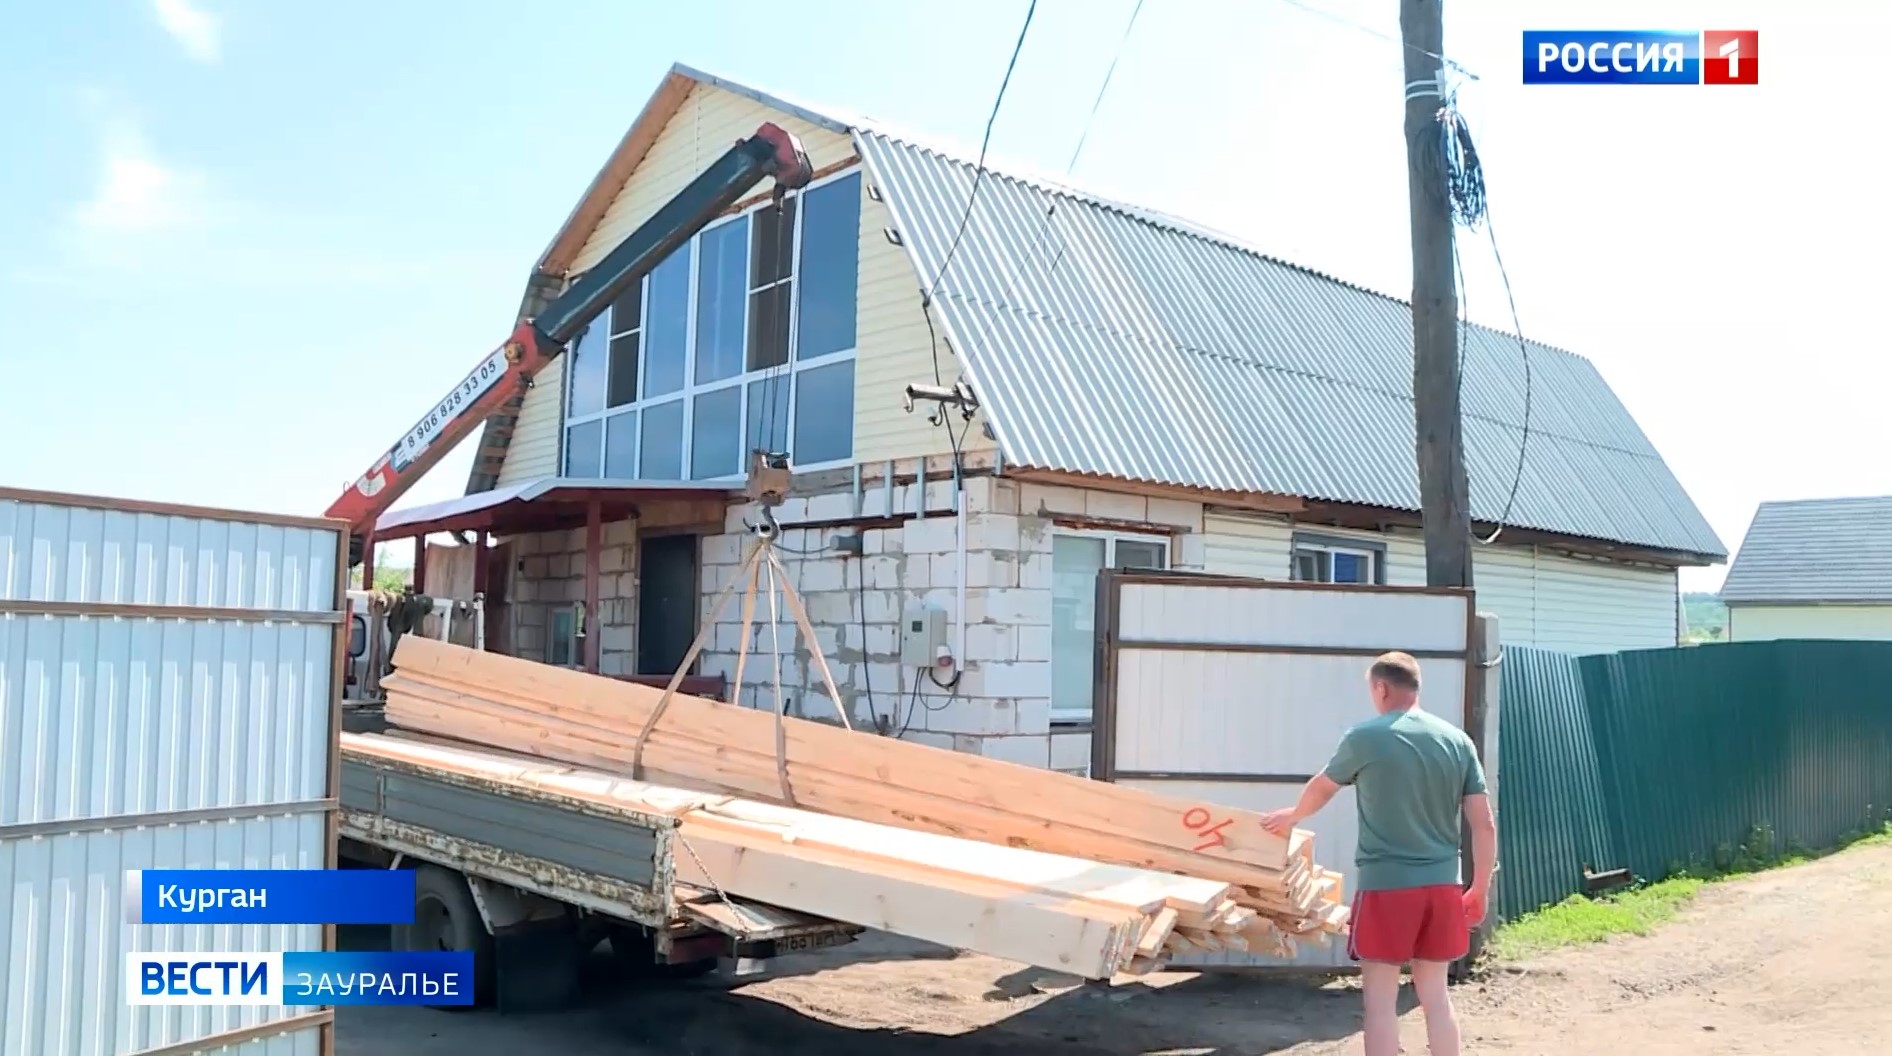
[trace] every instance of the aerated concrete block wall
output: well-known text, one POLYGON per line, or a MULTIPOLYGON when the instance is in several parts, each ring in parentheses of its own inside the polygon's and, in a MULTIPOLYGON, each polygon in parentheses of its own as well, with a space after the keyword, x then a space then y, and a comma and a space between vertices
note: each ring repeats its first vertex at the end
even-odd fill
MULTIPOLYGON (((555 609, 572 607, 585 601, 585 529, 516 536, 512 540, 514 567, 510 574, 508 594, 513 632, 512 655, 545 662, 555 609)), ((600 672, 609 675, 634 673, 636 522, 622 521, 604 524, 598 611, 586 631, 600 636, 600 672)), ((579 642, 575 659, 582 663, 584 646, 579 642)))
MULTIPOLYGON (((965 632, 960 678, 947 689, 899 661, 899 619, 911 603, 937 607, 948 616, 948 643, 959 649, 959 517, 950 511, 950 483, 935 482, 928 490, 929 515, 893 527, 793 528, 798 521, 832 521, 853 514, 851 493, 791 499, 777 514, 785 528, 777 542, 786 574, 801 596, 851 722, 858 728, 879 728, 913 741, 1028 765, 1082 773, 1090 762, 1088 729, 1052 726, 1050 717, 1052 636, 1052 537, 1057 518, 1105 520, 1161 533, 1180 528, 1200 535, 1200 505, 976 477, 965 482, 965 632), (862 536, 859 556, 835 548, 836 537, 862 536)), ((739 698, 748 707, 773 708, 777 699, 769 633, 775 627, 783 644, 782 689, 792 715, 834 721, 836 712, 791 617, 781 610, 772 625, 761 591, 739 698)), ((741 522, 747 510, 734 507, 722 533, 703 541, 704 619, 717 592, 738 573, 750 539, 741 522)), ((741 634, 739 591, 715 616, 716 630, 702 670, 734 679, 741 634)), ((1187 565, 1191 546, 1177 546, 1173 563, 1187 565)))

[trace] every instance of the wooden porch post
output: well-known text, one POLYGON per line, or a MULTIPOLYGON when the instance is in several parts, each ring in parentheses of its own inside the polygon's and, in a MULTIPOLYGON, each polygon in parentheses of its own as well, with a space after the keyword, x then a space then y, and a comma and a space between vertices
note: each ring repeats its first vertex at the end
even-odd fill
POLYGON ((412 584, 416 594, 425 593, 426 538, 424 534, 415 536, 414 545, 415 553, 412 580, 412 584))
POLYGON ((588 502, 585 545, 585 619, 584 664, 587 671, 598 674, 600 668, 602 628, 600 624, 600 590, 602 535, 602 512, 600 500, 594 498, 588 502))
POLYGON ((489 570, 487 564, 488 533, 483 529, 474 533, 475 556, 473 570, 473 593, 483 594, 488 591, 489 570))
POLYGON ((366 532, 364 536, 364 543, 362 555, 362 579, 361 590, 370 591, 374 589, 375 553, 375 540, 372 532, 366 532))

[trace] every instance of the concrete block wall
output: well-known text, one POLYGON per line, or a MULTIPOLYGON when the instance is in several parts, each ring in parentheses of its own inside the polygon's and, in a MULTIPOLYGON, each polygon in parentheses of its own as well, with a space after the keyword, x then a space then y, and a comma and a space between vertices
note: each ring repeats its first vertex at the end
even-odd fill
MULTIPOLYGON (((1029 765, 1083 774, 1089 765, 1089 730, 1053 726, 1050 719, 1052 634, 1052 538, 1055 517, 1082 518, 1201 534, 1200 505, 982 477, 966 481, 965 627, 959 679, 949 690, 899 661, 899 621, 907 605, 938 607, 948 615, 948 644, 959 650, 959 517, 928 497, 937 515, 908 520, 895 527, 806 529, 787 526, 777 542, 785 571, 803 597, 817 641, 826 654, 844 705, 855 726, 891 730, 905 739, 1029 765), (835 537, 862 535, 860 556, 836 549, 835 537)), ((835 709, 812 665, 807 644, 785 610, 777 613, 784 654, 783 693, 792 714, 832 721, 835 709)), ((723 534, 704 540, 704 619, 716 593, 736 575, 749 545, 740 508, 732 508, 723 534)), ((774 708, 766 592, 760 592, 740 699, 747 706, 774 708)), ((733 678, 740 637, 740 607, 733 597, 716 618, 717 632, 703 670, 733 678)), ((852 497, 844 493, 791 500, 781 514, 824 519, 848 516, 852 497)))
MULTIPOLYGON (((513 631, 512 654, 541 662, 547 659, 553 609, 574 607, 585 600, 585 529, 522 535, 512 539, 514 562, 508 589, 513 631)), ((636 522, 628 521, 605 523, 600 565, 599 612, 590 615, 586 633, 600 635, 600 671, 605 674, 634 673, 636 545, 636 522)), ((581 640, 573 660, 583 662, 583 644, 581 640)))

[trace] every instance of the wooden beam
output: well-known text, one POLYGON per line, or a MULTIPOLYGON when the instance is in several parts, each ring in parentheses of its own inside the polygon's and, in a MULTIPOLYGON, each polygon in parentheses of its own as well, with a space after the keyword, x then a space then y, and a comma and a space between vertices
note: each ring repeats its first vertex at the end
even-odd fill
MULTIPOLYGON (((1242 884, 1275 885, 1288 862, 1287 842, 1266 832, 1253 812, 1178 800, 1142 791, 790 718, 783 720, 787 765, 800 805, 846 816, 1085 858, 1242 884), (1189 825, 1198 814, 1209 815, 1205 824, 1189 825)), ((552 759, 579 750, 590 754, 578 764, 623 768, 639 729, 664 694, 659 690, 411 637, 403 639, 389 705, 390 719, 405 727, 479 741, 511 731, 509 747, 552 759), (472 730, 480 714, 489 716, 490 726, 472 730)), ((651 732, 642 761, 654 772, 754 798, 780 799, 773 715, 677 694, 651 732)))
POLYGON ((1220 505, 1259 512, 1291 514, 1303 511, 1307 500, 1297 496, 1260 492, 1237 492, 1176 485, 1126 480, 1117 478, 1022 467, 1003 469, 1003 475, 1007 478, 1044 484, 1220 505))

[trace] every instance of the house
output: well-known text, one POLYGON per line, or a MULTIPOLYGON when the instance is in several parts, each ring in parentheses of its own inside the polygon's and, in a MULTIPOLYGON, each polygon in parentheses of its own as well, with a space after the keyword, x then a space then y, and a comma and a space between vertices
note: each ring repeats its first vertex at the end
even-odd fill
POLYGON ((1759 506, 1724 582, 1720 596, 1728 611, 1728 640, 1737 642, 1793 638, 1892 640, 1892 496, 1765 502, 1759 506))
MULTIPOLYGON (((487 425, 465 498, 387 515, 377 538, 463 530, 499 540, 483 582, 503 631, 491 639, 519 654, 623 676, 668 674, 684 657, 716 593, 730 581, 755 512, 739 495, 747 449, 791 451, 795 493, 778 511, 784 555, 854 717, 917 740, 1045 767, 1083 769, 1092 694, 1092 585, 1099 568, 1156 566, 1271 578, 1379 584, 1422 584, 1407 305, 1278 260, 1187 221, 1050 183, 987 170, 870 119, 817 110, 678 65, 664 80, 537 263, 526 305, 588 268, 736 140, 773 121, 804 141, 818 178, 779 210, 760 193, 625 295, 509 412, 487 425), (942 612, 958 676, 944 680, 900 662, 901 627, 923 610, 942 612), (972 418, 905 407, 905 387, 965 380, 978 401, 972 418)), ((1525 369, 1516 337, 1474 327, 1466 334, 1464 399, 1474 515, 1484 535, 1507 508, 1504 531, 1475 556, 1480 607, 1500 616, 1505 641, 1585 652, 1676 644, 1678 567, 1722 561, 1725 549, 1643 433, 1587 360, 1530 343, 1531 433, 1515 501, 1507 502, 1524 435, 1525 369)), ((832 711, 801 647, 783 676, 794 705, 813 717, 832 711)), ((729 677, 740 640, 731 608, 715 624, 697 670, 729 677)), ((736 697, 774 702, 770 673, 752 659, 736 697)))

